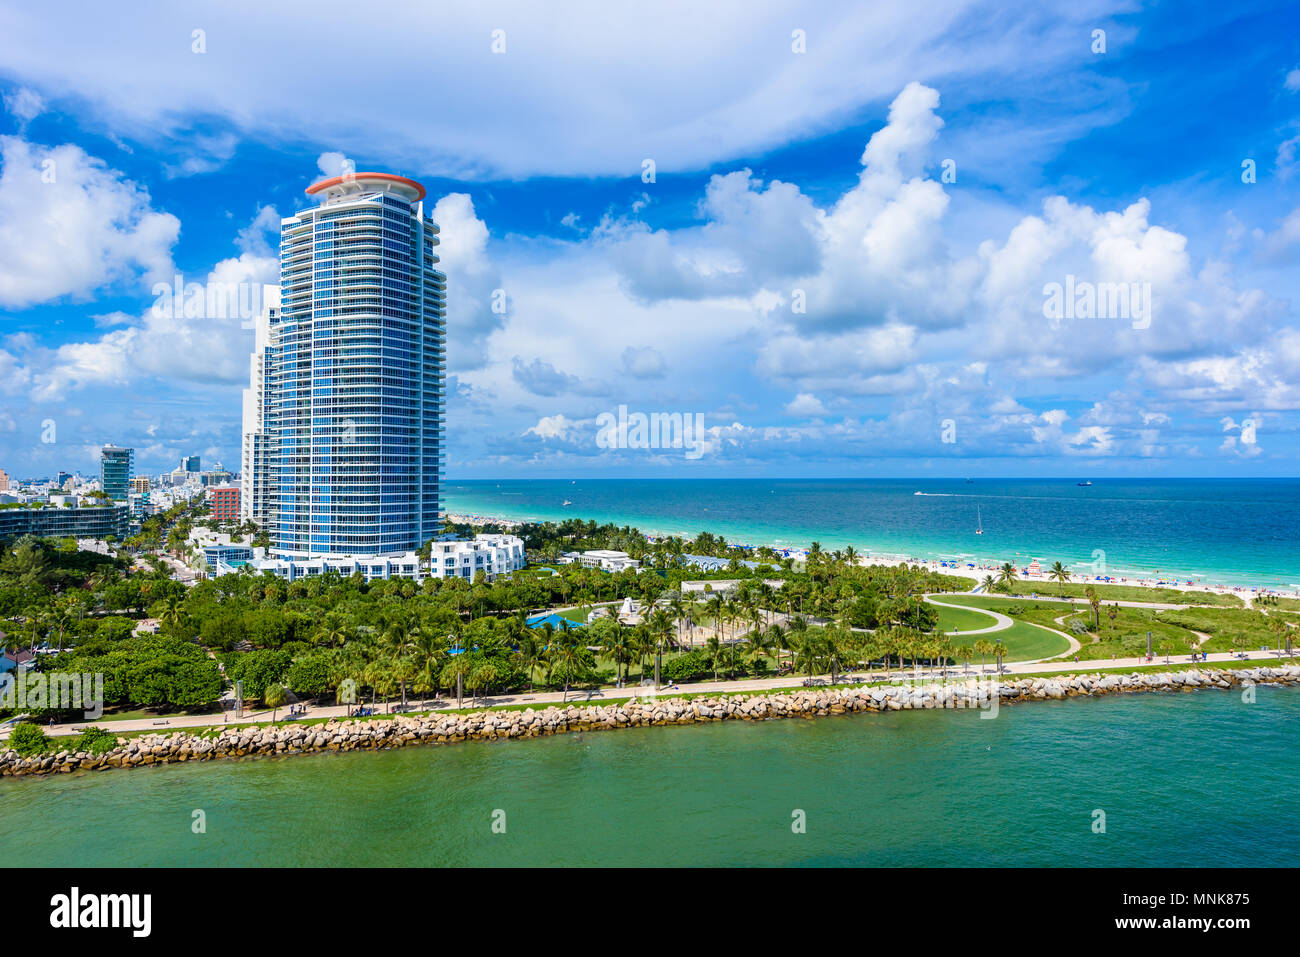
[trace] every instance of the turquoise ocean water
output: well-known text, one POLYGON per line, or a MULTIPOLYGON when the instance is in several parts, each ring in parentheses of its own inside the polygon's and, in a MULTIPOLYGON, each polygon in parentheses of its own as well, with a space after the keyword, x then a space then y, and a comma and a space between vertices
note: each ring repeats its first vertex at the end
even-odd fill
POLYGON ((446 511, 519 519, 554 520, 573 517, 633 525, 648 532, 688 535, 708 530, 738 542, 803 547, 818 540, 826 549, 848 545, 869 553, 928 558, 958 558, 989 562, 1061 561, 1081 572, 1102 559, 1111 575, 1179 577, 1292 589, 1300 585, 1300 479, 1103 480, 1082 488, 1073 480, 772 480, 577 480, 447 481, 444 486, 446 511), (985 534, 974 534, 979 521, 985 534))
POLYGON ((225 761, 35 779, 0 779, 0 799, 8 826, 0 830, 0 858, 15 866, 184 865, 471 865, 1300 866, 1300 820, 1289 805, 1300 783, 1294 745, 1300 690, 1261 688, 1253 705, 1234 692, 1138 695, 1035 703, 1005 708, 991 721, 974 712, 931 711, 591 733, 521 741, 418 747, 384 752, 225 761), (206 815, 206 833, 192 832, 195 810, 206 815), (796 811, 806 818, 806 834, 791 830, 796 811), (1105 833, 1093 833, 1099 812, 1104 813, 1105 833))

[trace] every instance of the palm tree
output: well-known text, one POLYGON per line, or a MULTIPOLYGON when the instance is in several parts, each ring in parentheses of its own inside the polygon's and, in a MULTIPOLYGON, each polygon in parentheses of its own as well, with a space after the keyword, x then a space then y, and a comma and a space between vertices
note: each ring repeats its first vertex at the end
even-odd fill
POLYGON ((1276 617, 1270 617, 1268 624, 1268 630, 1277 637, 1278 654, 1279 658, 1282 657, 1283 636, 1289 632, 1289 627, 1285 621, 1276 617))
POLYGON ((1070 577, 1069 573, 1065 567, 1060 561, 1055 561, 1049 570, 1049 578, 1059 584, 1060 597, 1064 597, 1063 587, 1069 581, 1070 577))
POLYGON ((974 652, 980 656, 981 660, 981 674, 985 674, 985 656, 991 653, 995 650, 991 643, 987 640, 982 638, 974 642, 972 647, 974 652))
POLYGON ((770 650, 772 646, 772 635, 756 627, 748 636, 744 646, 746 656, 757 672, 757 661, 770 656, 770 650))
POLYGON ((177 625, 183 623, 184 617, 184 611, 182 605, 182 600, 173 595, 165 600, 163 610, 160 616, 160 622, 168 627, 170 637, 174 639, 177 625))
POLYGON ((677 633, 677 643, 679 647, 683 644, 681 626, 687 615, 687 603, 680 592, 669 598, 668 611, 676 627, 677 633))
POLYGON ((604 656, 615 663, 617 683, 621 688, 627 675, 627 667, 635 657, 635 649, 631 630, 608 618, 601 618, 593 627, 597 642, 604 656))
POLYGON ((774 623, 767 628, 767 646, 773 653, 776 669, 779 670, 781 662, 781 652, 788 646, 788 631, 779 624, 774 623))
POLYGON ((990 575, 986 575, 981 584, 986 594, 991 594, 996 589, 997 585, 995 579, 990 575))
POLYGON ((705 643, 705 647, 706 655, 710 662, 712 667, 714 681, 718 681, 718 667, 722 657, 722 650, 723 646, 716 633, 709 637, 705 643))
POLYGON ((957 660, 962 660, 965 664, 965 670, 969 671, 970 660, 972 656, 972 649, 968 646, 961 646, 952 650, 957 660))
POLYGON ((516 658, 521 668, 525 669, 529 679, 529 693, 533 694, 535 673, 537 668, 541 667, 545 660, 545 651, 543 646, 532 629, 528 629, 520 637, 516 658))
POLYGON ((278 711, 278 707, 283 706, 287 700, 287 696, 284 687, 278 683, 271 683, 266 686, 264 693, 264 701, 265 705, 273 708, 273 722, 275 722, 278 711))
POLYGON ((560 669, 564 678, 564 693, 561 701, 567 702, 567 696, 573 676, 579 673, 585 664, 584 655, 586 648, 582 642, 574 638, 570 632, 566 631, 561 633, 553 643, 548 656, 551 670, 560 669))
POLYGON ((804 671, 810 680, 822 664, 825 650, 824 639, 813 633, 807 633, 798 639, 794 652, 794 664, 796 671, 804 671))
POLYGON ((1094 630, 1100 632, 1100 612, 1101 600, 1096 590, 1092 585, 1088 585, 1085 589, 1085 596, 1093 611, 1094 623, 1094 630))
POLYGON ((673 622, 669 614, 661 609, 656 609, 651 615, 647 626, 649 635, 656 643, 655 676, 655 686, 657 690, 660 685, 660 673, 664 641, 671 641, 673 630, 673 622))
POLYGON ((443 685, 449 688, 455 686, 457 697, 457 708, 461 708, 463 703, 463 689, 465 682, 471 671, 471 667, 466 652, 462 652, 451 656, 442 669, 439 676, 443 685))
POLYGON ((1008 594, 1013 594, 1017 581, 1016 573, 1013 564, 1005 561, 1000 570, 998 582, 999 587, 1003 587, 1008 594))
POLYGON ((474 667, 465 680, 465 686, 475 693, 475 697, 483 697, 477 693, 480 689, 486 691, 499 681, 501 676, 499 669, 490 662, 483 662, 474 667))
POLYGON ((412 689, 423 695, 436 691, 439 685, 439 674, 443 661, 446 656, 447 640, 438 632, 431 628, 421 627, 413 633, 410 655, 414 668, 412 676, 412 689))
POLYGON ((400 685, 402 708, 406 707, 406 689, 408 681, 415 675, 416 667, 408 654, 415 643, 415 635, 420 629, 419 624, 409 628, 400 622, 396 622, 384 631, 380 640, 380 651, 392 679, 397 681, 400 685))
MULTIPOLYGON (((348 638, 348 630, 340 619, 334 615, 328 615, 313 635, 313 642, 319 646, 332 647, 337 647, 345 644, 348 638)), ((244 568, 250 567, 245 564, 244 568)))

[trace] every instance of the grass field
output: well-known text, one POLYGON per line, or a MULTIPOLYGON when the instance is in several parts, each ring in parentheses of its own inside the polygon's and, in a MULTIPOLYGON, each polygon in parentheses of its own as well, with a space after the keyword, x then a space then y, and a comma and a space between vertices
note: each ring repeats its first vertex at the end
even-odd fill
MULTIPOLYGON (((1197 607, 1179 611, 1107 606, 1101 612, 1101 627, 1094 634, 1091 608, 1087 606, 1070 607, 1059 602, 972 596, 960 596, 954 600, 958 603, 997 610, 1024 622, 1044 625, 1072 633, 1069 623, 1072 618, 1084 624, 1088 632, 1076 636, 1083 646, 1078 654, 1081 660, 1104 660, 1145 655, 1147 648, 1147 632, 1151 632, 1151 646, 1154 654, 1186 657, 1194 650, 1210 652, 1229 652, 1243 647, 1254 651, 1265 645, 1276 648, 1277 638, 1269 630, 1269 617, 1260 612, 1243 608, 1197 607), (1210 636, 1201 644, 1198 633, 1210 636)), ((1273 609, 1274 617, 1300 624, 1300 614, 1280 609, 1273 609)))
MULTIPOLYGON (((996 625, 996 621, 993 617, 975 609, 957 609, 938 606, 934 606, 939 614, 938 629, 949 634, 955 630, 962 631, 978 630, 996 625)), ((961 643, 963 636, 957 636, 955 640, 961 643)), ((939 600, 947 601, 947 597, 939 600)))
MULTIPOLYGON (((1049 619, 1044 620, 1025 618, 1016 621, 1009 629, 978 636, 959 636, 953 640, 955 645, 968 645, 979 639, 993 641, 1000 640, 1008 650, 1005 661, 1022 661, 1049 657, 1065 653, 1069 648, 1069 644, 1063 637, 1034 626, 1039 623, 1051 627, 1058 627, 1049 619)), ((1007 614, 1009 607, 1029 605, 1024 599, 1008 599, 966 595, 944 595, 940 600, 976 609, 982 608, 995 610, 1007 614)), ((1063 609, 1059 602, 1055 607, 1063 609)))
MULTIPOLYGON (((1094 589, 1103 601, 1138 601, 1168 604, 1186 604, 1229 607, 1243 607, 1244 603, 1240 597, 1234 594, 1220 594, 1185 591, 1175 589, 1124 585, 1094 584, 1094 589)), ((1015 595, 1057 597, 1064 589, 1064 597, 1085 598, 1086 585, 1077 583, 1061 585, 1048 581, 1018 581, 1015 587, 1015 595)))

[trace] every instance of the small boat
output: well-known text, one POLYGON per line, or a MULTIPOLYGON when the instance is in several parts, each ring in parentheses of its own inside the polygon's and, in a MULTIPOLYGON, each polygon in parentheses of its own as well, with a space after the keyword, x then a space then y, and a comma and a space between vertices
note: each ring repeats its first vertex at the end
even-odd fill
POLYGON ((984 534, 982 527, 982 517, 979 506, 977 506, 977 528, 975 534, 980 535, 984 534))
POLYGON ((916 496, 920 496, 924 494, 922 491, 915 491, 914 494, 916 496))
POLYGON ((1080 487, 1087 487, 1093 484, 1091 481, 1086 481, 1082 482, 1075 483, 1080 487))
POLYGON ((572 504, 571 500, 565 499, 563 503, 562 502, 562 506, 567 506, 572 504))

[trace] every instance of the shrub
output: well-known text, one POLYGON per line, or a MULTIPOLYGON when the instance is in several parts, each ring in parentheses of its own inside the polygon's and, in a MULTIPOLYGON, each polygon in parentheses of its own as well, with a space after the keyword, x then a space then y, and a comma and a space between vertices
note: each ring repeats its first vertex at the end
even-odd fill
POLYGON ((690 681, 712 676, 713 670, 703 651, 696 649, 663 662, 661 669, 661 677, 671 681, 690 681))
POLYGON ((9 746, 15 750, 20 757, 29 757, 43 753, 49 748, 50 740, 43 730, 35 724, 25 722, 16 725, 9 737, 9 746))
POLYGON ((75 751, 83 751, 93 754, 103 754, 113 749, 117 743, 117 735, 100 727, 86 727, 72 742, 68 750, 75 751))

